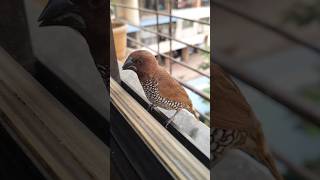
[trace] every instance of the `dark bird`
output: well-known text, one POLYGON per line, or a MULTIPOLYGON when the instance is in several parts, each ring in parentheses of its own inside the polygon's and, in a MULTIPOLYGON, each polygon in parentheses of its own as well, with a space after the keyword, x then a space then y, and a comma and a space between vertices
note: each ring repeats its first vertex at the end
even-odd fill
POLYGON ((80 33, 84 37, 87 42, 92 56, 97 67, 105 82, 106 86, 109 86, 107 74, 109 74, 109 64, 107 60, 107 50, 108 46, 107 35, 107 1, 103 0, 50 0, 46 6, 37 21, 41 21, 40 26, 66 26, 71 28, 80 33))
POLYGON ((183 87, 173 78, 170 75, 166 70, 159 65, 155 57, 149 52, 145 50, 138 50, 131 53, 126 60, 123 66, 123 70, 130 70, 134 71, 137 75, 147 98, 152 104, 152 108, 157 106, 169 110, 176 110, 175 114, 174 114, 166 124, 166 128, 174 118, 179 111, 183 109, 186 109, 197 117, 195 114, 192 103, 183 87))
POLYGON ((213 65, 213 88, 213 102, 212 106, 213 116, 213 123, 210 124, 211 132, 211 162, 213 162, 213 167, 222 158, 226 151, 233 149, 239 149, 249 154, 266 166, 277 180, 281 180, 283 179, 276 167, 275 162, 267 146, 265 138, 260 124, 253 111, 242 94, 237 86, 232 80, 229 75, 224 72, 218 65, 213 65))

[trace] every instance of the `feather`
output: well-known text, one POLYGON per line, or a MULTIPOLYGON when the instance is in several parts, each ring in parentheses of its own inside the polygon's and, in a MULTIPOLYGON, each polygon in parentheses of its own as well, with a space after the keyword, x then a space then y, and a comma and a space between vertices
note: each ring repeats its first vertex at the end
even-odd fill
POLYGON ((188 96, 185 90, 176 80, 172 78, 166 70, 159 66, 155 74, 154 78, 157 79, 157 80, 159 84, 158 84, 160 95, 161 96, 165 98, 169 99, 173 101, 181 102, 182 103, 188 107, 187 110, 191 112, 193 111, 192 109, 192 105, 191 101, 188 96))
POLYGON ((251 127, 256 124, 256 120, 252 111, 249 105, 234 82, 231 80, 230 76, 225 73, 218 65, 213 65, 213 81, 212 85, 213 101, 213 105, 211 106, 213 114, 213 123, 211 123, 212 127, 218 128, 229 129, 247 129, 251 127))

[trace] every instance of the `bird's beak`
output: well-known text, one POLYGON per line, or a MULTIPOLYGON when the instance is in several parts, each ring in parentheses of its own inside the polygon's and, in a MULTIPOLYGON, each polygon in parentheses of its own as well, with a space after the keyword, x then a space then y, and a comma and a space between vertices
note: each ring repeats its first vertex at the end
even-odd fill
POLYGON ((130 70, 137 71, 137 69, 133 61, 132 62, 132 58, 129 57, 125 62, 123 66, 122 67, 123 70, 130 70))
POLYGON ((79 9, 74 3, 69 0, 49 0, 48 4, 46 6, 37 20, 42 23, 40 23, 40 27, 57 25, 68 26, 72 27, 77 30, 84 28, 85 24, 82 18, 79 14, 79 9))

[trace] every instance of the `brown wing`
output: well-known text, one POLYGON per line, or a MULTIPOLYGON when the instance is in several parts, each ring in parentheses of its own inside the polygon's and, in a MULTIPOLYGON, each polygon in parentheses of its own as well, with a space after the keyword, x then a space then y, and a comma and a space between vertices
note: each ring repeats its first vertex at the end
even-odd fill
POLYGON ((213 65, 213 92, 212 90, 213 98, 213 103, 211 107, 213 114, 213 123, 211 123, 211 127, 231 129, 246 129, 251 127, 255 124, 256 120, 252 111, 249 105, 240 91, 236 85, 226 73, 217 65, 213 65))
POLYGON ((174 80, 166 70, 161 67, 159 67, 157 73, 155 73, 155 77, 158 81, 159 84, 158 85, 160 93, 161 96, 169 99, 175 101, 180 102, 190 107, 191 108, 187 110, 192 110, 192 104, 186 92, 182 86, 175 80, 174 80))

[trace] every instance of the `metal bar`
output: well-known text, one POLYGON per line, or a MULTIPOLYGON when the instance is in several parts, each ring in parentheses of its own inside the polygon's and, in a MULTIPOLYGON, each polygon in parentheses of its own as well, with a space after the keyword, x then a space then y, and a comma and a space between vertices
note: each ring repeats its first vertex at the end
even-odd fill
MULTIPOLYGON (((115 3, 111 3, 111 5, 119 7, 124 8, 130 9, 137 10, 144 12, 146 12, 152 14, 156 14, 156 12, 155 11, 143 8, 137 8, 128 6, 121 4, 115 3)), ((205 21, 202 21, 190 19, 177 16, 172 15, 170 15, 175 18, 184 20, 193 22, 201 24, 207 25, 211 26, 209 25, 211 24, 205 21)), ((171 16, 168 14, 163 12, 158 12, 159 15, 167 16, 171 16)))
POLYGON ((298 97, 286 92, 283 92, 279 89, 274 88, 272 85, 265 82, 261 84, 262 80, 256 77, 251 75, 245 71, 236 66, 232 62, 215 58, 213 62, 219 65, 225 70, 238 79, 242 81, 252 87, 258 90, 262 93, 278 102, 299 115, 304 118, 303 120, 310 122, 320 127, 320 111, 312 104, 298 97))
MULTIPOLYGON (((170 15, 169 18, 169 36, 172 37, 172 2, 174 1, 170 1, 169 14, 170 15)), ((170 48, 170 52, 169 54, 171 58, 172 56, 172 40, 170 37, 170 46, 169 50, 170 48)), ((172 60, 171 62, 170 60, 169 65, 170 74, 172 74, 172 60)))
MULTIPOLYGON (((141 38, 140 34, 141 36, 140 32, 139 32, 135 34, 135 37, 138 42, 141 42, 141 38)), ((140 20, 142 19, 142 15, 141 11, 137 11, 139 12, 139 25, 141 23, 140 20)), ((142 0, 137 1, 139 2, 139 4, 138 9, 141 4, 142 4, 142 0)), ((138 48, 140 48, 139 46, 138 48)), ((128 38, 128 35, 127 36, 128 38)))
MULTIPOLYGON (((121 81, 120 76, 116 54, 116 52, 114 42, 113 33, 111 23, 111 19, 109 18, 108 22, 110 23, 109 34, 110 39, 109 44, 109 49, 108 47, 109 53, 108 51, 109 57, 110 62, 109 63, 111 66, 108 67, 113 67, 109 69, 110 73, 109 76, 110 76, 116 81, 119 83, 121 81)), ((106 77, 105 82, 106 82, 108 87, 110 82, 109 83, 109 78, 106 77)), ((109 87, 108 89, 109 92, 109 87)))
POLYGON ((117 14, 118 16, 118 14, 117 10, 118 12, 118 10, 117 6, 113 6, 116 8, 114 8, 114 12, 115 18, 118 18, 117 14))
POLYGON ((210 97, 204 93, 200 91, 185 83, 177 79, 175 80, 177 81, 182 85, 196 94, 200 96, 204 99, 210 102, 210 97))
MULTIPOLYGON (((202 98, 207 101, 210 101, 210 97, 203 93, 188 85, 184 83, 183 82, 176 79, 180 84, 193 92, 198 95, 202 98)), ((159 53, 161 57, 162 56, 168 58, 169 60, 179 64, 189 69, 196 71, 201 74, 209 78, 210 78, 207 74, 203 74, 203 73, 197 70, 190 67, 183 63, 176 60, 171 57, 164 54, 159 53)), ((143 46, 148 49, 154 52, 158 52, 155 50, 146 46, 142 43, 139 44, 139 45, 143 46)), ((133 42, 138 44, 139 43, 140 42, 135 41, 133 38, 127 37, 127 39, 133 42)), ((198 112, 201 115, 206 119, 209 120, 209 118, 205 115, 198 112)))
MULTIPOLYGON (((154 49, 150 48, 144 44, 133 39, 134 38, 128 37, 127 38, 127 39, 137 44, 147 48, 154 52, 158 53, 158 55, 168 58, 170 61, 170 74, 172 73, 172 69, 171 67, 172 61, 180 65, 198 73, 206 77, 210 78, 210 76, 195 69, 189 66, 184 63, 178 61, 173 58, 172 57, 171 52, 172 54, 172 38, 170 38, 170 56, 160 53, 159 40, 158 43, 158 49, 156 52, 154 49)), ((208 101, 210 101, 210 98, 206 95, 205 94, 182 82, 178 80, 177 80, 180 84, 189 89, 204 99, 208 101)), ((172 37, 172 16, 170 16, 171 13, 172 8, 172 4, 170 2, 170 11, 169 17, 170 17, 169 30, 169 36, 172 37)), ((154 33, 161 36, 161 33, 159 33, 158 20, 158 14, 157 15, 157 32, 154 32, 154 33)), ((158 13, 158 5, 157 3, 156 7, 157 11, 154 12, 157 13, 158 13)), ((150 32, 153 33, 151 30, 145 30, 150 32)), ((138 8, 139 10, 141 9, 139 8, 138 8)), ((135 26, 138 27, 140 26, 135 26)), ((137 9, 136 7, 135 9, 137 9)))
MULTIPOLYGON (((156 28, 157 26, 157 32, 161 32, 159 30, 159 17, 158 8, 159 0, 156 0, 156 12, 157 24, 156 28)), ((160 54, 159 56, 160 50, 160 42, 158 34, 157 36, 157 50, 158 54, 157 58, 158 56, 158 61, 160 61, 160 54)))
POLYGON ((314 173, 308 169, 302 166, 299 166, 294 164, 288 159, 278 153, 274 151, 273 150, 273 154, 275 158, 284 164, 285 164, 286 167, 294 172, 305 179, 310 180, 318 180, 320 179, 319 175, 318 175, 314 173))
POLYGON ((276 26, 270 24, 257 18, 251 16, 246 13, 240 11, 220 1, 218 1, 214 0, 210 2, 213 3, 214 6, 222 9, 228 12, 244 19, 265 29, 279 35, 280 36, 292 42, 302 46, 316 53, 316 54, 320 54, 320 49, 319 47, 300 39, 293 35, 288 32, 281 29, 276 26))
MULTIPOLYGON (((181 82, 182 85, 198 95, 204 99, 208 101, 210 101, 210 97, 205 95, 205 94, 200 92, 196 90, 190 86, 188 86, 184 83, 181 82)), ((188 66, 183 63, 176 60, 171 57, 168 56, 160 53, 160 55, 169 59, 170 57, 170 60, 179 64, 182 65, 182 66, 187 68, 193 70, 193 68, 188 66)), ((142 43, 138 44, 140 43, 136 41, 132 38, 127 37, 127 39, 142 46, 143 46, 150 50, 154 52, 156 52, 156 50, 153 50, 153 49, 146 46, 142 43)), ((207 77, 209 75, 203 74, 207 77)), ((200 72, 198 73, 202 74, 202 72, 200 72)), ((195 71, 197 71, 196 69, 195 71)), ((180 82, 179 80, 178 82, 180 82)))
POLYGON ((198 49, 204 52, 209 54, 211 52, 207 50, 193 45, 189 44, 175 38, 171 37, 168 35, 161 33, 155 32, 153 31, 140 26, 135 25, 131 23, 124 21, 126 20, 120 19, 119 20, 124 22, 130 25, 145 31, 156 34, 175 41, 188 46, 193 48, 198 49))
MULTIPOLYGON (((171 57, 167 55, 160 53, 159 52, 160 56, 162 56, 169 59, 169 60, 174 62, 184 67, 200 74, 205 77, 210 78, 210 76, 194 68, 193 68, 182 62, 178 61, 171 57)), ((131 41, 148 49, 156 53, 157 53, 157 51, 149 47, 142 43, 137 41, 134 39, 130 37, 127 37, 127 39, 131 41)))
MULTIPOLYGON (((176 60, 171 57, 168 56, 160 53, 160 55, 169 59, 170 57, 170 60, 179 64, 182 65, 182 66, 192 70, 194 70, 193 68, 188 66, 183 63, 176 60)), ((199 91, 194 91, 194 89, 190 89, 188 85, 188 87, 186 86, 184 85, 186 84, 181 84, 192 91, 203 98, 204 99, 208 101, 210 101, 210 98, 202 93, 198 92, 199 91)), ((144 44, 142 43, 138 44, 140 43, 136 41, 132 38, 127 37, 127 39, 142 46, 143 46, 150 50, 154 52, 156 52, 156 50, 153 50, 153 49, 146 46, 144 46, 144 44)), ((203 74, 203 73, 199 71, 200 74, 203 74)), ((204 74, 206 77, 209 75, 204 74)), ((196 72, 198 71, 196 70, 195 70, 196 72)))

